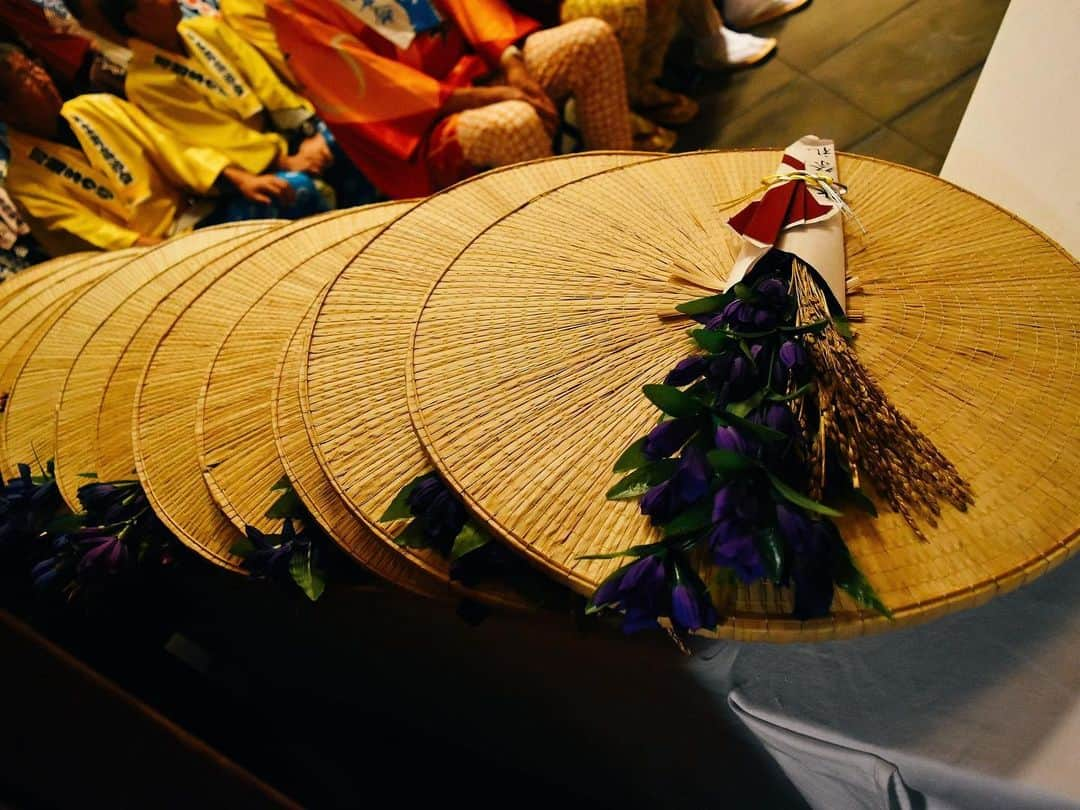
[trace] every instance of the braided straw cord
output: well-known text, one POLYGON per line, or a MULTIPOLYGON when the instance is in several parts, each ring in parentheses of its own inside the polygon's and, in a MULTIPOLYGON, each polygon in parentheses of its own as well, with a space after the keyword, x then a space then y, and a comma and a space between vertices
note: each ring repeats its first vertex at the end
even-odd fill
POLYGON ((305 429, 300 411, 299 382, 301 369, 306 361, 306 340, 314 324, 317 305, 313 303, 292 336, 275 370, 275 389, 272 401, 272 419, 274 439, 281 463, 298 496, 324 532, 360 564, 392 583, 420 595, 433 598, 446 598, 450 593, 447 587, 381 541, 347 509, 320 466, 305 429))
MULTIPOLYGON (((56 478, 61 494, 72 509, 78 509, 77 490, 85 482, 84 473, 100 474, 103 481, 131 477, 134 469, 133 455, 130 450, 130 427, 106 438, 111 445, 120 440, 126 462, 118 469, 99 470, 97 466, 99 416, 106 386, 125 348, 143 323, 176 288, 184 284, 210 260, 232 249, 244 240, 275 226, 271 221, 224 224, 169 241, 135 260, 124 271, 150 279, 111 309, 103 308, 100 323, 78 352, 60 390, 55 427, 55 448, 56 478), (199 263, 192 262, 193 256, 199 257, 199 263)), ((128 397, 123 425, 131 426, 131 401, 128 397)))
MULTIPOLYGON (((23 368, 40 343, 71 305, 96 282, 139 254, 141 249, 111 253, 80 254, 81 259, 49 273, 49 280, 41 284, 27 285, 10 299, 13 307, 5 322, 5 337, 0 348, 0 389, 4 402, 2 419, 0 423, 0 470, 5 478, 14 474, 18 464, 24 462, 44 465, 52 455, 51 440, 46 447, 31 441, 23 443, 17 435, 10 454, 7 449, 7 425, 13 392, 23 368)), ((53 414, 51 407, 47 411, 30 414, 33 423, 50 424, 53 414)))
POLYGON ((321 466, 345 505, 383 542, 441 582, 449 583, 449 563, 432 550, 404 548, 392 541, 408 524, 406 520, 384 525, 378 520, 397 493, 414 478, 431 469, 409 421, 405 398, 404 368, 413 321, 428 288, 448 262, 489 223, 541 193, 568 181, 616 166, 654 158, 650 155, 623 153, 590 153, 582 155, 551 159, 488 172, 430 198, 390 225, 346 268, 328 290, 309 341, 308 364, 301 370, 301 411, 321 466))
MULTIPOLYGON (((683 266, 723 279, 739 247, 716 203, 739 196, 775 167, 780 153, 691 153, 615 170, 566 185, 495 224, 452 264, 434 288, 417 323, 409 367, 410 409, 421 440, 440 471, 496 533, 583 594, 625 561, 580 559, 659 539, 633 501, 607 502, 604 492, 617 480, 610 468, 623 449, 654 425, 658 413, 640 392, 693 350, 684 319, 659 320, 655 313, 701 293, 672 280, 672 270, 683 266)), ((868 238, 846 223, 847 272, 860 286, 848 306, 861 317, 856 340, 860 359, 899 410, 924 432, 972 485, 976 504, 965 514, 948 507, 921 543, 895 512, 872 518, 851 514, 839 521, 846 544, 897 621, 862 613, 838 596, 832 617, 801 623, 788 617, 787 595, 763 585, 740 588, 734 613, 717 630, 725 638, 788 641, 851 636, 917 622, 985 601, 1061 563, 1076 546, 1080 489, 1080 328, 1080 270, 1075 260, 1034 229, 984 200, 929 175, 872 159, 841 156, 839 170, 868 238)))
POLYGON ((349 233, 386 222, 385 205, 337 212, 280 227, 264 240, 258 238, 221 260, 229 269, 190 303, 176 318, 153 351, 136 393, 133 432, 136 468, 148 498, 157 515, 181 541, 206 558, 227 569, 241 571, 240 560, 229 549, 242 535, 220 510, 207 489, 198 458, 195 433, 198 399, 212 362, 229 329, 243 313, 298 262, 319 252, 326 245, 343 240, 349 233))
MULTIPOLYGON (((329 244, 313 255, 294 256, 290 243, 280 243, 266 251, 265 259, 291 263, 291 268, 234 322, 216 353, 201 392, 197 409, 196 436, 200 464, 210 493, 224 513, 242 532, 248 524, 270 534, 280 528, 280 519, 266 518, 266 512, 280 494, 272 489, 285 473, 269 426, 272 420, 272 401, 276 383, 277 363, 301 319, 324 288, 378 232, 381 225, 355 233, 343 226, 344 240, 329 244)), ((414 202, 403 202, 379 208, 388 219, 410 210, 414 202)))

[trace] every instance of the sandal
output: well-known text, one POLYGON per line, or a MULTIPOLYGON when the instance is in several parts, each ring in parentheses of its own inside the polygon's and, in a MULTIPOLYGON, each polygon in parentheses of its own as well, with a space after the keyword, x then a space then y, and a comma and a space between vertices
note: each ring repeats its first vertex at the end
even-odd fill
POLYGON ((668 152, 672 150, 677 140, 677 134, 648 120, 637 114, 632 114, 633 145, 634 151, 659 152, 668 152))
POLYGON ((673 92, 654 85, 644 90, 642 99, 636 106, 637 111, 652 121, 665 126, 678 126, 688 123, 696 117, 700 110, 698 103, 684 94, 673 92))

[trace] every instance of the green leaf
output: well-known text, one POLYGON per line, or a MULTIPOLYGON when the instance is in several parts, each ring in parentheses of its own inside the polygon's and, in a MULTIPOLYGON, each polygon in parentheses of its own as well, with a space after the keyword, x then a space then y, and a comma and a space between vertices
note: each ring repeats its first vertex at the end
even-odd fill
POLYGON ((46 531, 52 534, 65 534, 83 528, 83 522, 84 514, 68 514, 60 516, 49 522, 46 527, 46 531))
POLYGON ((768 397, 769 401, 781 403, 790 401, 798 398, 809 392, 815 388, 814 382, 808 382, 791 393, 786 395, 770 394, 768 397))
POLYGON ((712 525, 712 504, 710 499, 705 500, 681 513, 663 526, 665 537, 674 537, 700 531, 712 525))
POLYGON ((741 282, 734 285, 733 290, 735 297, 741 300, 746 301, 752 300, 754 297, 753 289, 747 284, 741 282))
POLYGON ((784 433, 756 423, 732 413, 725 413, 722 418, 730 423, 755 435, 756 437, 765 441, 785 441, 790 438, 784 433))
POLYGON ((750 397, 740 402, 727 404, 726 411, 739 417, 745 417, 756 408, 760 405, 766 394, 766 389, 761 389, 750 397))
POLYGON ((850 595, 862 606, 875 611, 891 619, 892 614, 888 607, 880 600, 870 583, 854 564, 846 547, 840 542, 841 550, 834 565, 834 581, 838 587, 850 595))
POLYGON ((705 409, 705 405, 700 400, 673 386, 657 384, 643 386, 643 391, 646 397, 663 412, 676 418, 697 416, 705 409))
POLYGON ((707 453, 708 462, 714 471, 723 473, 739 471, 757 465, 753 459, 736 452, 720 449, 714 449, 707 453))
POLYGON ((831 517, 839 517, 843 514, 800 493, 789 486, 775 475, 769 473, 768 476, 775 490, 788 501, 808 511, 831 517))
POLYGON ((451 552, 451 560, 457 560, 465 555, 486 545, 491 540, 488 536, 482 533, 470 522, 466 523, 455 538, 451 552))
POLYGON ((712 354, 718 354, 726 350, 731 342, 731 338, 722 332, 701 328, 689 331, 690 337, 703 349, 712 354))
POLYGON ((90 479, 97 479, 98 477, 96 473, 92 472, 84 472, 82 473, 78 473, 77 477, 81 478, 90 479))
POLYGON ((828 318, 800 326, 782 326, 778 327, 779 331, 783 332, 790 335, 799 335, 812 332, 819 333, 823 331, 832 321, 828 318))
POLYGON ((784 574, 784 553, 785 547, 782 539, 776 529, 770 528, 764 530, 758 534, 756 544, 763 561, 767 577, 775 582, 782 581, 784 574))
POLYGON ((233 543, 230 547, 230 553, 238 557, 246 558, 254 553, 257 550, 251 540, 245 537, 233 543))
POLYGON ((707 314, 721 311, 734 297, 734 291, 729 291, 725 293, 696 299, 677 305, 676 310, 687 315, 698 315, 707 314))
POLYGON ((632 557, 639 558, 653 553, 666 545, 663 541, 657 543, 638 545, 619 551, 599 554, 585 555, 580 555, 575 559, 584 560, 598 560, 613 559, 623 557, 632 557))
POLYGON ((647 437, 642 437, 633 443, 620 455, 613 468, 613 472, 622 472, 636 469, 648 463, 649 459, 644 455, 644 448, 647 437))
POLYGON ((840 316, 834 316, 832 319, 832 324, 839 334, 846 339, 850 340, 854 338, 854 334, 847 318, 840 316))
POLYGON ((616 500, 634 498, 643 494, 651 487, 669 478, 674 472, 677 462, 671 459, 663 459, 645 465, 626 476, 613 486, 606 494, 607 499, 616 500))
POLYGON ((270 519, 282 519, 299 517, 303 512, 303 506, 296 492, 290 487, 281 494, 274 502, 266 512, 266 517, 270 519))
POLYGON ((380 522, 387 522, 395 520, 406 519, 413 517, 408 504, 408 499, 412 492, 419 483, 431 473, 428 473, 417 477, 399 491, 395 497, 379 519, 380 522))
POLYGON ((430 544, 423 530, 423 526, 419 520, 412 520, 405 528, 402 532, 393 538, 393 542, 404 547, 417 549, 428 548, 430 544))
POLYGON ((875 504, 872 499, 868 497, 864 491, 859 488, 854 487, 849 491, 849 496, 856 506, 863 510, 875 518, 879 515, 875 504))
POLYGON ((312 546, 309 544, 296 549, 292 556, 289 569, 291 577, 304 593, 312 601, 317 601, 325 590, 325 580, 321 572, 313 566, 312 546))

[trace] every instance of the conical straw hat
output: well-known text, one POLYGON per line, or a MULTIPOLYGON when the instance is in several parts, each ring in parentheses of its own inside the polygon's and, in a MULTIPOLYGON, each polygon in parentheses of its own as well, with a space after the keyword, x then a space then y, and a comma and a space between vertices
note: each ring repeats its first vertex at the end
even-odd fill
POLYGON ((489 172, 432 197, 387 227, 340 275, 325 295, 310 342, 307 367, 301 371, 301 410, 322 468, 346 505, 383 542, 445 584, 450 581, 449 563, 434 551, 401 547, 392 540, 404 529, 406 521, 384 524, 378 520, 401 488, 431 468, 413 432, 406 408, 404 368, 414 317, 428 289, 443 268, 487 225, 534 197, 563 183, 616 166, 652 159, 651 155, 624 153, 593 153, 529 163, 489 172))
POLYGON ((25 293, 34 287, 44 288, 54 276, 69 268, 73 268, 98 253, 80 252, 53 258, 27 268, 3 279, 0 283, 0 319, 4 319, 12 312, 16 310, 25 293))
MULTIPOLYGON (((132 291, 113 308, 103 307, 101 322, 79 350, 61 387, 57 408, 55 444, 56 479, 62 495, 72 509, 78 509, 77 492, 87 473, 97 474, 97 426, 105 387, 125 346, 141 325, 167 296, 199 270, 190 260, 194 254, 208 261, 232 249, 236 244, 276 226, 277 222, 266 220, 223 225, 202 230, 173 240, 147 252, 129 264, 123 271, 133 279, 150 279, 139 287, 132 283, 132 291)), ((111 477, 129 477, 134 467, 132 457, 129 452, 127 469, 111 477)), ((129 404, 126 425, 131 421, 129 404)))
MULTIPOLYGON (((5 335, 0 341, 0 390, 3 403, 0 421, 0 467, 5 478, 14 475, 18 464, 34 462, 44 464, 51 458, 47 448, 40 448, 44 455, 32 448, 27 455, 21 449, 17 455, 8 456, 4 444, 10 394, 25 363, 55 322, 78 297, 94 282, 141 253, 141 249, 113 253, 81 254, 79 260, 61 267, 49 273, 49 282, 25 286, 9 299, 15 305, 5 321, 5 335)), ((52 419, 51 411, 38 416, 44 420, 52 419)))
MULTIPOLYGON (((133 436, 137 472, 154 511, 178 538, 206 558, 226 568, 239 571, 241 560, 230 552, 232 545, 243 535, 221 512, 207 489, 199 463, 195 435, 198 399, 218 348, 237 319, 296 264, 318 253, 326 244, 340 241, 350 234, 385 223, 399 203, 335 212, 280 228, 261 245, 258 239, 230 255, 230 269, 187 306, 154 349, 136 394, 133 436)), ((273 367, 277 355, 265 359, 273 367)), ((269 419, 263 428, 269 436, 269 419)))
MULTIPOLYGON (((312 254, 302 253, 292 259, 290 245, 278 245, 279 261, 294 262, 239 318, 226 315, 232 323, 212 362, 197 405, 196 436, 200 466, 211 494, 225 515, 243 532, 247 524, 269 533, 280 527, 280 520, 267 518, 266 513, 280 494, 272 489, 284 474, 271 430, 273 393, 276 387, 277 362, 300 321, 324 288, 374 236, 372 229, 355 230, 342 226, 340 241, 327 241, 322 249, 312 254)), ((388 220, 411 209, 415 202, 403 202, 379 209, 388 220)))
POLYGON ((10 393, 9 404, 4 422, 4 446, 12 458, 24 459, 34 454, 42 458, 55 458, 55 414, 63 384, 79 352, 113 310, 142 288, 153 285, 157 278, 181 256, 200 251, 222 241, 232 239, 232 228, 201 230, 169 241, 129 258, 110 273, 91 284, 71 303, 39 342, 20 370, 10 393))
MULTIPOLYGON (((671 279, 673 268, 693 268, 722 282, 739 248, 719 204, 753 190, 778 164, 777 152, 683 154, 590 177, 541 197, 490 228, 447 270, 431 293, 416 327, 409 369, 410 409, 422 442, 441 472, 500 536, 580 593, 589 593, 624 560, 583 560, 581 555, 614 552, 659 539, 633 501, 606 501, 616 457, 655 423, 657 412, 641 393, 694 349, 684 321, 656 317, 703 292, 671 279)), ((1061 563, 1076 546, 1080 492, 1080 374, 1080 267, 1061 248, 1007 212, 935 177, 877 160, 842 155, 839 168, 851 204, 868 236, 846 221, 847 272, 863 289, 849 298, 849 312, 862 315, 856 342, 860 358, 901 412, 921 428, 972 485, 976 503, 966 514, 948 507, 921 543, 896 513, 841 519, 841 531, 858 565, 896 618, 895 622, 857 611, 850 600, 837 599, 832 617, 803 623, 790 619, 788 595, 760 585, 742 589, 733 616, 719 626, 720 636, 766 640, 802 640, 856 635, 920 621, 987 600, 1061 563)))
POLYGON ((325 533, 362 565, 392 583, 424 596, 439 598, 449 595, 449 588, 378 539, 344 504, 319 465, 305 428, 300 410, 299 383, 301 369, 306 361, 306 340, 313 326, 317 307, 312 305, 290 340, 275 371, 276 384, 272 404, 273 432, 281 463, 298 496, 325 533))
POLYGON ((91 427, 90 442, 85 446, 94 455, 81 457, 70 465, 73 470, 91 469, 104 481, 133 477, 135 469, 133 430, 135 398, 144 369, 157 345, 174 322, 193 300, 244 256, 273 238, 273 232, 287 224, 281 221, 261 221, 255 235, 240 238, 223 253, 205 251, 185 258, 177 269, 178 274, 187 277, 178 287, 148 308, 139 300, 117 310, 90 342, 76 361, 69 378, 69 385, 86 384, 101 389, 96 423, 91 427), (92 360, 91 352, 100 353, 101 361, 92 360))

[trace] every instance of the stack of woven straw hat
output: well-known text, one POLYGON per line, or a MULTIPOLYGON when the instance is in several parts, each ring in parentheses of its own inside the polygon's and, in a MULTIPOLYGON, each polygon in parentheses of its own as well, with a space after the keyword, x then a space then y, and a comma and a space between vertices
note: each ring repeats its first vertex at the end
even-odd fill
MULTIPOLYGON (((137 476, 156 515, 180 541, 214 565, 240 572, 242 560, 232 551, 248 525, 272 533, 279 522, 266 516, 284 476, 320 529, 358 563, 385 580, 427 598, 459 594, 497 606, 528 607, 528 600, 503 582, 460 583, 444 555, 396 541, 406 522, 380 519, 401 488, 435 469, 489 534, 552 581, 587 596, 622 562, 594 557, 657 539, 633 502, 605 500, 614 459, 655 421, 656 411, 640 393, 692 349, 685 322, 656 314, 704 293, 673 268, 723 283, 740 247, 717 203, 744 195, 777 166, 779 151, 759 150, 666 156, 593 152, 491 171, 425 200, 379 204, 290 223, 271 221, 231 224, 194 232, 150 249, 68 256, 43 263, 0 285, 0 390, 4 394, 0 454, 5 478, 21 463, 54 459, 59 489, 73 510, 86 472, 106 481, 137 476)), ((838 595, 826 619, 794 620, 787 589, 744 585, 716 632, 723 637, 785 641, 844 637, 913 623, 983 602, 1060 564, 1076 546, 1080 492, 1080 266, 1041 233, 990 203, 926 174, 877 160, 841 155, 839 168, 860 223, 845 223, 849 298, 860 358, 898 407, 942 449, 972 486, 976 502, 966 513, 947 510, 921 541, 892 513, 841 520, 848 548, 894 617, 891 622, 838 595)))

